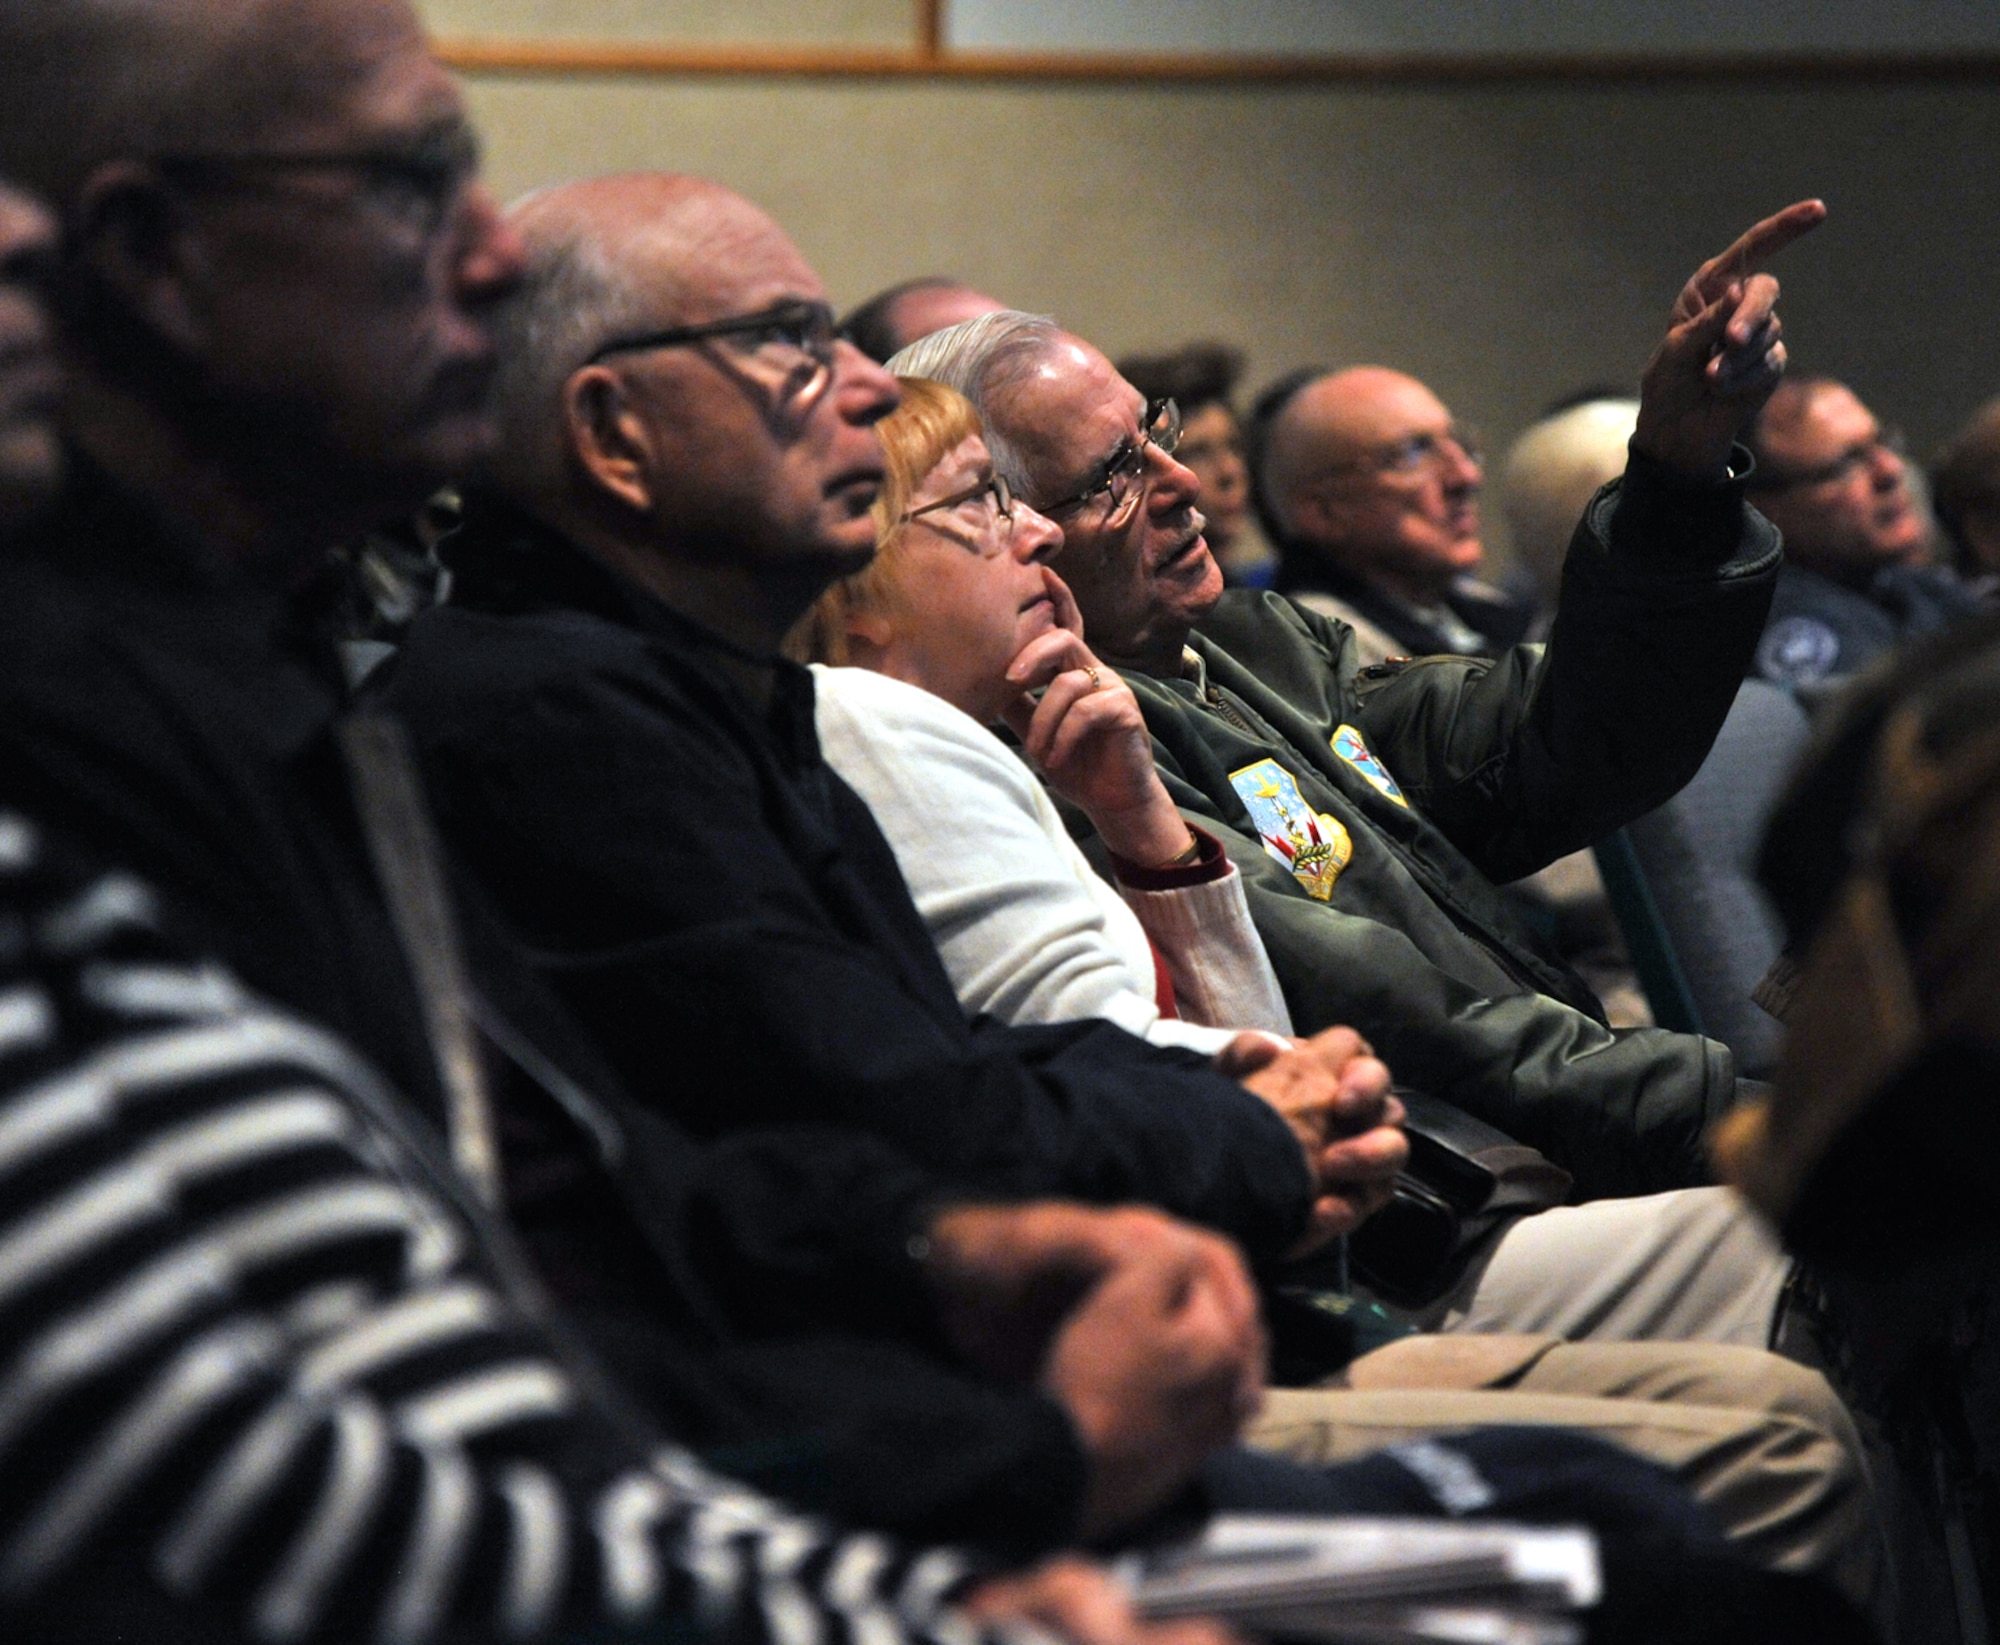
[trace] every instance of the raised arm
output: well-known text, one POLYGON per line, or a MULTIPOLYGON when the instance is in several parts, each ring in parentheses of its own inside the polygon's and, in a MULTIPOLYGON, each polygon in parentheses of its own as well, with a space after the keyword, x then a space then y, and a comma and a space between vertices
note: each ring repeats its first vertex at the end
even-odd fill
POLYGON ((1731 446, 1741 428, 1771 394, 1782 375, 1786 358, 1776 306, 1780 285, 1762 268, 1780 251, 1824 221, 1827 209, 1819 200, 1805 200, 1763 219, 1693 274, 1674 302, 1666 335, 1645 369, 1633 448, 1690 480, 1724 479, 1731 446))

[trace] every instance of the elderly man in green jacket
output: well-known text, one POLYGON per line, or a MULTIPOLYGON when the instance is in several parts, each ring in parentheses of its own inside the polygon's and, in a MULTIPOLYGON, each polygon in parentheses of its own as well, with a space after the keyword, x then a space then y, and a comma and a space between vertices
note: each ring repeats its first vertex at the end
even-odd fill
MULTIPOLYGON (((949 381, 976 401, 1000 470, 1066 533, 1054 565, 1074 589, 1094 649, 1119 664, 1140 695, 1170 792, 1238 861, 1258 924, 1301 1028, 1348 1022, 1366 1034, 1397 1077, 1541 1149, 1575 1175, 1577 1198, 1644 1195, 1727 1222, 1741 1214, 1719 1196, 1658 1196, 1709 1180, 1701 1136, 1736 1097, 1729 1052, 1709 1040, 1652 1029, 1612 1031, 1587 987, 1540 946, 1496 889, 1657 805, 1693 775, 1723 718, 1764 619, 1780 554, 1775 531, 1742 501, 1748 460, 1734 436, 1780 380, 1784 358, 1767 259, 1825 216, 1818 202, 1802 202, 1760 223, 1688 281, 1646 375, 1627 475, 1593 500, 1577 530, 1550 645, 1518 648, 1494 662, 1446 656, 1361 667, 1348 629, 1268 592, 1226 592, 1202 537, 1196 479, 1171 457, 1179 422, 1170 405, 1148 406, 1095 348, 1036 316, 991 314, 922 341, 891 362, 897 372, 949 381)), ((1537 1328, 1584 1330, 1604 1306, 1568 1291, 1537 1328)), ((1634 1245, 1687 1247, 1699 1232, 1634 1225, 1634 1245)), ((1589 1243, 1608 1250, 1619 1213, 1607 1207, 1589 1243)))

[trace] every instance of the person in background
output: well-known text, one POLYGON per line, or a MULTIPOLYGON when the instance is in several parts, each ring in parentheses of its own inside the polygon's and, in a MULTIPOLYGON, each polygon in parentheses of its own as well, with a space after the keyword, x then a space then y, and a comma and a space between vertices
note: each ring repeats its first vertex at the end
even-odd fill
POLYGON ((1558 602, 1562 568, 1579 518, 1594 493, 1623 472, 1640 405, 1636 399, 1594 393, 1553 410, 1522 431, 1508 451, 1501 469, 1499 500, 1513 558, 1535 600, 1536 616, 1528 637, 1544 639, 1558 602))
POLYGON ((1484 560, 1479 501, 1485 478, 1479 441, 1422 382, 1383 367, 1363 366, 1322 374, 1296 374, 1259 397, 1255 413, 1257 466, 1252 478, 1258 512, 1280 555, 1275 587, 1317 613, 1337 619, 1352 629, 1364 665, 1396 656, 1446 654, 1493 657, 1525 636, 1535 616, 1529 606, 1476 577, 1484 560))
POLYGON ((1277 559, 1253 517, 1245 435, 1232 398, 1245 366, 1241 351, 1213 342, 1195 342, 1166 354, 1126 356, 1117 362, 1118 371, 1149 400, 1173 399, 1182 411, 1183 431, 1177 458, 1200 478, 1208 543, 1229 585, 1268 587, 1276 573, 1277 559))
POLYGON ((1783 383, 1744 434, 1758 466, 1748 481, 1751 501, 1782 533, 1785 558, 1767 624, 1752 659, 1751 672, 1813 698, 1912 638, 1946 627, 1977 610, 1978 599, 1953 570, 1932 564, 1931 530, 1897 432, 1885 427, 1849 387, 1829 377, 1803 377, 1783 383))
POLYGON ((61 451, 55 413, 62 378, 45 302, 56 264, 57 227, 52 215, 36 198, 0 181, 0 537, 10 536, 54 497, 61 474, 61 451))
POLYGON ((1952 545, 1955 568, 1982 597, 1989 597, 2000 580, 2000 398, 1982 405, 1932 461, 1930 471, 1933 504, 1939 523, 1952 545))
POLYGON ((857 305, 839 321, 839 332, 878 364, 919 338, 980 314, 1004 308, 1004 304, 946 275, 927 275, 900 282, 857 305))

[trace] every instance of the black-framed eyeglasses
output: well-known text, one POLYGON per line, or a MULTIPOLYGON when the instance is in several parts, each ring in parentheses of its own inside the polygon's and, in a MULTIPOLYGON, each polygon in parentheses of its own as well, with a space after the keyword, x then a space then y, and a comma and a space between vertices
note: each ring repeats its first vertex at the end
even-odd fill
POLYGON ((162 172, 185 183, 209 186, 234 184, 309 171, 345 171, 358 177, 363 197, 386 217, 427 239, 440 233, 481 166, 481 145, 470 124, 456 122, 434 128, 407 146, 349 151, 253 151, 168 153, 152 157, 162 172))
POLYGON ((1446 459, 1446 443, 1450 445, 1475 467, 1483 464, 1483 448, 1478 432, 1465 424, 1453 423, 1442 431, 1414 433, 1383 446, 1366 457, 1334 465, 1323 471, 1328 476, 1355 473, 1415 474, 1429 468, 1442 466, 1446 459))
POLYGON ((1746 490, 1773 492, 1808 488, 1846 481, 1859 469, 1872 465, 1885 453, 1901 460, 1906 454, 1906 441, 1900 429, 1882 426, 1870 439, 1854 443, 1828 462, 1804 469, 1787 471, 1761 466, 1751 474, 1746 490))
POLYGON ((607 342, 595 350, 584 364, 596 364, 613 354, 684 346, 719 339, 736 340, 743 355, 762 364, 777 377, 776 387, 789 396, 800 397, 818 390, 831 376, 838 341, 834 314, 828 303, 795 299, 746 315, 728 317, 704 323, 667 328, 607 342))
POLYGON ((1052 517, 1061 512, 1079 513, 1104 499, 1108 506, 1107 524, 1114 527, 1129 519, 1141 496, 1149 446, 1170 457, 1178 448, 1182 433, 1182 418, 1175 400, 1163 397, 1148 404, 1138 436, 1121 444, 1083 487, 1070 495, 1039 507, 1039 512, 1052 517))

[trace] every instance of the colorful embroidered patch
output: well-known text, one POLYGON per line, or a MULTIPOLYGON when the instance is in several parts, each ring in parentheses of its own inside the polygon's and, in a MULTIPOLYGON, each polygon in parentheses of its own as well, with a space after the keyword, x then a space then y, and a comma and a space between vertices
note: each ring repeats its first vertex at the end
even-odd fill
POLYGON ((1395 803, 1408 809, 1408 802, 1393 778, 1377 757, 1367 748, 1360 734, 1352 726, 1342 724, 1330 739, 1333 752, 1357 772, 1376 790, 1395 803))
POLYGON ((1327 902, 1340 873, 1353 857, 1353 843, 1343 824, 1325 813, 1314 813, 1301 794, 1295 778, 1273 760, 1265 759, 1231 773, 1230 779, 1270 855, 1290 870, 1309 896, 1327 902))

